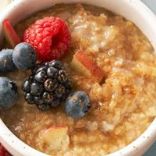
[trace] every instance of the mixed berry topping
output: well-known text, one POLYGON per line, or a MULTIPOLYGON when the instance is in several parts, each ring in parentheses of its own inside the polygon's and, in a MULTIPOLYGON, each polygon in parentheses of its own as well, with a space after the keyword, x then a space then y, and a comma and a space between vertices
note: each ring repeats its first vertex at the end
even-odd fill
POLYGON ((37 64, 36 68, 32 71, 32 75, 27 79, 25 81, 23 85, 23 90, 25 94, 25 98, 29 104, 36 104, 38 108, 42 110, 46 110, 50 108, 51 107, 55 107, 62 103, 67 97, 70 92, 72 88, 71 82, 66 71, 65 70, 63 65, 60 61, 54 60, 53 61, 44 63, 42 64, 37 64))
POLYGON ((14 71, 17 69, 26 70, 26 69, 30 69, 34 67, 36 62, 36 54, 32 46, 31 47, 28 43, 24 43, 24 42, 16 45, 14 49, 4 49, 0 51, 0 73, 4 73, 14 71))
MULTIPOLYGON (((58 17, 45 17, 45 18, 38 20, 27 29, 25 31, 23 37, 24 42, 19 43, 20 40, 12 25, 8 20, 4 20, 3 25, 5 36, 7 40, 14 49, 4 49, 0 51, 0 73, 11 72, 17 70, 26 70, 31 69, 31 73, 29 77, 25 80, 22 87, 24 94, 25 99, 29 104, 36 105, 40 110, 45 111, 50 109, 50 108, 59 106, 60 104, 65 103, 65 112, 70 116, 74 118, 80 118, 84 116, 88 111, 90 107, 90 101, 88 95, 83 91, 77 91, 73 92, 73 88, 72 83, 66 70, 62 62, 58 60, 66 54, 68 50, 71 39, 71 35, 67 25, 63 20, 58 17), (38 62, 36 65, 37 59, 38 56, 38 62)), ((15 104, 17 99, 17 87, 15 83, 8 78, 4 77, 0 77, 0 108, 9 108, 15 104)), ((83 54, 77 53, 81 55, 74 55, 72 63, 73 67, 75 64, 77 68, 79 68, 79 64, 83 64, 85 70, 84 73, 88 70, 89 75, 96 75, 100 76, 99 81, 103 75, 101 71, 96 66, 97 72, 92 72, 93 67, 95 64, 85 56, 83 54)))
POLYGON ((61 58, 67 51, 70 43, 71 37, 70 32, 66 23, 61 18, 57 17, 51 17, 46 17, 42 19, 38 20, 27 29, 25 30, 23 38, 24 41, 31 44, 35 49, 37 53, 38 59, 42 61, 50 61, 52 60, 61 58))

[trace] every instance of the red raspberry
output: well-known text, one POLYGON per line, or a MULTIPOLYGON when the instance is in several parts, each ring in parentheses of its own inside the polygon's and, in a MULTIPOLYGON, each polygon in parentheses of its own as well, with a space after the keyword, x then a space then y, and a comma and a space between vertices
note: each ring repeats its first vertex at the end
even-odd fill
POLYGON ((71 37, 70 32, 67 25, 63 20, 58 17, 45 17, 45 18, 38 20, 27 29, 25 30, 23 38, 25 42, 27 42, 31 44, 35 49, 37 53, 38 59, 42 61, 49 61, 54 59, 58 59, 64 55, 66 53, 70 43, 71 37))
POLYGON ((0 143, 0 156, 11 156, 4 148, 0 143))

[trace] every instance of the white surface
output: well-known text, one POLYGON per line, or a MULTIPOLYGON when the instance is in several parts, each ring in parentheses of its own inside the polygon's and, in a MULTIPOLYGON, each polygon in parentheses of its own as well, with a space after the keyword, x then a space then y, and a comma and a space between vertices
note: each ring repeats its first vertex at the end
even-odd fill
MULTIPOLYGON (((32 13, 34 11, 35 11, 48 7, 53 4, 57 2, 84 2, 96 5, 102 6, 124 16, 129 19, 133 21, 145 34, 151 42, 156 51, 156 28, 155 30, 156 22, 155 17, 148 8, 143 5, 140 1, 136 0, 98 0, 94 1, 88 0, 31 0, 31 4, 29 0, 18 0, 7 8, 4 13, 0 13, 0 33, 2 28, 1 25, 2 20, 6 18, 9 18, 11 22, 15 23, 17 22, 25 16, 32 13), (36 4, 37 1, 37 6, 36 4)), ((33 149, 21 141, 14 135, 11 132, 4 124, 1 119, 0 121, 0 139, 1 141, 8 150, 16 156, 44 156, 46 155, 33 149)), ((111 156, 138 156, 144 153, 144 152, 153 142, 156 138, 156 120, 154 120, 150 127, 136 140, 131 144, 121 150, 110 155, 111 156)))
POLYGON ((11 1, 12 0, 0 0, 0 11, 2 11, 11 1))
MULTIPOLYGON (((156 0, 142 0, 152 11, 156 14, 156 0)), ((156 139, 155 142, 151 148, 146 152, 144 156, 155 156, 156 154, 156 139)))
POLYGON ((156 13, 156 0, 141 0, 155 13, 156 13))

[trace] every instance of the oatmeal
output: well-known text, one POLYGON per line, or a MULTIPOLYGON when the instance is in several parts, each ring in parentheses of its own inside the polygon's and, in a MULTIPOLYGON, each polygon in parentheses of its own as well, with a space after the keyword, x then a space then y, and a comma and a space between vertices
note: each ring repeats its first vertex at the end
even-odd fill
MULTIPOLYGON (((87 115, 79 119, 74 119, 64 113, 64 109, 63 105, 57 108, 52 109, 46 112, 39 111, 35 106, 28 105, 23 96, 23 93, 20 89, 20 98, 15 106, 8 110, 0 112, 3 120, 12 132, 29 145, 40 151, 44 152, 51 155, 87 156, 102 155, 110 153, 122 148, 130 143, 143 133, 156 116, 156 57, 150 43, 140 30, 131 22, 104 9, 86 5, 74 4, 69 5, 61 4, 35 14, 17 24, 16 29, 21 36, 26 28, 36 20, 46 16, 59 16, 68 23, 71 34, 72 42, 69 49, 69 54, 62 60, 69 71, 75 88, 84 91, 89 95, 91 102, 91 108, 87 115), (104 74, 104 78, 100 82, 95 80, 95 75, 90 74, 84 74, 73 66, 72 61, 74 54, 78 51, 80 51, 89 57, 90 60, 94 61, 104 74)), ((25 72, 20 71, 6 75, 17 82, 18 87, 21 88, 23 81, 29 73, 29 71, 25 72)))

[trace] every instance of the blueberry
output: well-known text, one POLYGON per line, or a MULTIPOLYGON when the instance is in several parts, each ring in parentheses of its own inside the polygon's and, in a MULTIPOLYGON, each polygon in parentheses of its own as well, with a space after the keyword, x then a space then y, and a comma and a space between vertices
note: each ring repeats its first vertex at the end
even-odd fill
POLYGON ((36 54, 33 48, 27 43, 23 42, 24 43, 20 43, 14 48, 13 57, 13 61, 17 68, 19 69, 26 70, 24 69, 29 69, 33 67, 34 67, 36 60, 36 54))
POLYGON ((16 68, 12 60, 12 58, 13 50, 11 49, 2 49, 4 50, 0 51, 0 72, 6 72, 15 71, 16 69, 16 68))
POLYGON ((69 95, 67 99, 66 98, 65 106, 65 110, 68 115, 74 118, 80 118, 84 116, 85 116, 85 115, 88 111, 90 107, 90 101, 88 95, 83 91, 77 91, 69 95))
POLYGON ((9 108, 15 104, 18 96, 17 89, 17 87, 15 83, 9 79, 5 77, 0 77, 0 107, 5 108, 9 108))

